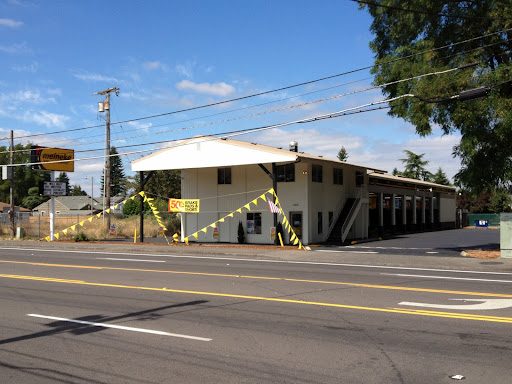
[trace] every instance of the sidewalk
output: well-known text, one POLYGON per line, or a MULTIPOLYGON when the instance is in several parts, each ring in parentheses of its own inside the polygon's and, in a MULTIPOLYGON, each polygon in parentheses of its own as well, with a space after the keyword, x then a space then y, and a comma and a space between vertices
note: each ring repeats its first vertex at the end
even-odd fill
POLYGON ((386 254, 356 253, 356 249, 347 249, 342 252, 317 252, 313 247, 311 251, 299 250, 295 247, 287 246, 283 247, 266 245, 234 244, 194 244, 188 245, 180 244, 176 246, 152 242, 139 243, 117 240, 113 240, 101 242, 65 242, 61 241, 49 242, 12 240, 0 240, 0 258, 2 248, 14 248, 29 249, 34 251, 43 250, 96 252, 116 254, 146 255, 157 254, 198 257, 211 257, 216 258, 268 260, 270 262, 300 262, 334 264, 351 264, 414 268, 443 269, 451 269, 512 273, 512 259, 501 259, 490 260, 462 257, 439 257, 426 255, 386 254))

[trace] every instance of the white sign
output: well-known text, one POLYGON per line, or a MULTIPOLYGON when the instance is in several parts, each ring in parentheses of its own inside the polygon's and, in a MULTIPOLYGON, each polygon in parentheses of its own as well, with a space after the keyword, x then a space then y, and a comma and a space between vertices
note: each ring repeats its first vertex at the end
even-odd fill
POLYGON ((61 182, 51 181, 49 182, 45 181, 43 185, 43 195, 48 196, 66 196, 66 182, 61 182))
POLYGON ((112 223, 110 226, 110 230, 109 233, 111 237, 115 237, 117 233, 116 232, 116 224, 112 223))

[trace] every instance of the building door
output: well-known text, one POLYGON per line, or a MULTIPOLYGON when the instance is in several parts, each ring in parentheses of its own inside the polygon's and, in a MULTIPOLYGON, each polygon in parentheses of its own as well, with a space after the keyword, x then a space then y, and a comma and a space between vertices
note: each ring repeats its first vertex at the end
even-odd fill
POLYGON ((219 231, 219 237, 218 242, 229 243, 230 241, 230 231, 231 221, 229 220, 224 220, 226 221, 217 223, 219 231))
POLYGON ((302 231, 303 227, 302 216, 302 212, 290 212, 290 221, 289 219, 292 228, 296 235, 301 241, 302 239, 302 231))

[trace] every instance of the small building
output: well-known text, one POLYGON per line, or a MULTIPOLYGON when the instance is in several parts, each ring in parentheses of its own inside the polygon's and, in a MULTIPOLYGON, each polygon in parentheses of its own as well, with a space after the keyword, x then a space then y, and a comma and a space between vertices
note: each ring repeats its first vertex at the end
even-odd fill
MULTIPOLYGON (((91 215, 91 197, 87 196, 54 196, 54 205, 55 215, 64 216, 72 216, 91 215)), ((50 212, 50 199, 34 208, 33 211, 34 216, 49 216, 50 212)), ((93 208, 92 213, 95 214, 102 211, 102 203, 97 201, 96 199, 93 199, 93 208)))
MULTIPOLYGON (((32 215, 31 210, 20 206, 14 206, 14 213, 16 218, 15 221, 20 222, 29 220, 30 216, 32 215)), ((11 210, 11 205, 8 203, 0 202, 0 224, 6 224, 10 222, 9 213, 11 210)))
MULTIPOLYGON (((376 168, 329 159, 300 152, 297 143, 293 142, 286 149, 231 139, 206 136, 198 136, 131 162, 132 170, 141 173, 157 170, 182 170, 181 199, 200 199, 200 212, 182 214, 182 236, 189 236, 217 221, 257 198, 270 188, 274 188, 284 212, 294 231, 304 244, 329 242, 340 244, 349 239, 367 239, 375 227, 381 232, 398 230, 396 225, 425 224, 421 229, 429 228, 428 223, 437 224, 435 228, 455 227, 455 188, 403 178, 397 179, 376 168), (400 211, 399 199, 406 202, 404 207, 411 207, 410 201, 420 202, 420 213, 416 210, 400 211), (391 204, 388 212, 387 204, 393 198, 396 204, 391 204), (398 212, 404 212, 401 220, 397 220, 398 212)), ((244 210, 234 215, 232 219, 217 223, 216 235, 202 233, 197 241, 237 243, 238 222, 242 221, 247 243, 272 244, 271 229, 274 225, 273 215, 266 204, 260 204, 249 211, 244 210)))

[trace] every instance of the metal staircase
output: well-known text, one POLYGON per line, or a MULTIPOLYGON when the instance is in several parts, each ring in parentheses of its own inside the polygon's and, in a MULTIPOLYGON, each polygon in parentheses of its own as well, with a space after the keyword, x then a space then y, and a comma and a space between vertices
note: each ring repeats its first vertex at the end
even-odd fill
POLYGON ((328 243, 338 244, 342 244, 345 240, 356 218, 360 208, 362 204, 362 190, 360 190, 356 198, 348 198, 331 231, 327 240, 328 243))

